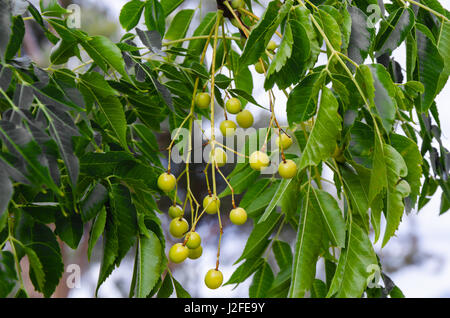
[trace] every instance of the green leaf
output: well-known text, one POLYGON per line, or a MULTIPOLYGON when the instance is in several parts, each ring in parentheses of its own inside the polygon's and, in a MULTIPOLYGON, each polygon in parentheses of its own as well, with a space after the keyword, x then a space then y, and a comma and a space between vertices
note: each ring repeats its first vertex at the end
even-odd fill
POLYGON ((102 184, 98 183, 92 189, 86 196, 80 204, 81 210, 81 217, 84 223, 94 218, 97 214, 103 207, 108 198, 108 192, 106 188, 102 184))
POLYGON ((272 244, 272 247, 275 258, 280 270, 283 270, 284 268, 291 267, 293 262, 293 256, 291 248, 289 244, 283 241, 278 240, 274 240, 272 244))
POLYGON ((27 163, 27 173, 26 175, 29 180, 33 180, 36 185, 40 185, 44 184, 60 195, 61 191, 51 178, 49 169, 45 166, 42 166, 38 158, 42 153, 42 151, 37 143, 32 138, 31 134, 25 129, 21 127, 17 127, 12 123, 4 121, 0 121, 0 137, 10 148, 13 152, 27 163))
POLYGON ((374 103, 376 107, 378 115, 380 116, 384 127, 387 132, 390 132, 392 128, 396 114, 397 106, 395 95, 396 94, 394 84, 389 74, 382 64, 373 64, 368 66, 371 72, 373 80, 374 96, 374 103))
POLYGON ((280 6, 280 0, 274 0, 269 3, 264 13, 256 25, 250 33, 240 58, 239 60, 240 68, 256 63, 264 52, 268 43, 281 22, 288 13, 293 4, 293 0, 288 0, 280 6))
POLYGON ((329 290, 327 296, 328 297, 334 296, 340 298, 357 298, 361 297, 368 283, 368 278, 371 273, 369 265, 378 265, 378 261, 367 233, 362 230, 354 221, 349 226, 347 245, 341 252, 339 259, 338 265, 329 290))
MULTIPOLYGON (((345 247, 345 235, 346 229, 345 222, 340 209, 336 200, 328 192, 318 189, 312 188, 312 193, 314 194, 315 200, 314 205, 318 205, 316 208, 318 212, 319 210, 322 217, 322 222, 324 226, 328 233, 329 237, 335 246, 341 247, 345 247)), ((313 201, 314 201, 314 198, 309 198, 313 201)))
POLYGON ((65 242, 70 248, 75 249, 77 248, 82 237, 83 233, 83 223, 81 219, 80 215, 76 214, 70 215, 66 217, 61 214, 62 213, 57 213, 56 215, 55 226, 56 224, 55 232, 61 240, 65 242))
POLYGON ((143 236, 139 236, 138 240, 137 259, 138 264, 137 267, 136 296, 139 298, 144 298, 148 296, 159 279, 161 274, 162 250, 162 245, 155 233, 150 231, 150 238, 143 236))
POLYGON ((80 89, 86 99, 93 101, 97 104, 100 110, 106 118, 108 122, 118 139, 122 147, 126 150, 128 150, 127 139, 126 141, 127 124, 123 107, 119 99, 113 95, 114 90, 110 87, 101 75, 97 73, 91 73, 91 74, 82 76, 81 86, 80 89))
POLYGON ((145 3, 145 11, 144 15, 145 19, 145 23, 149 31, 157 30, 162 38, 165 32, 165 14, 164 10, 162 6, 158 0, 147 0, 145 3))
POLYGON ((160 2, 166 17, 173 11, 178 7, 185 1, 183 0, 160 0, 160 2))
POLYGON ((369 54, 372 43, 374 36, 374 28, 369 28, 367 21, 368 18, 364 12, 357 7, 353 6, 348 6, 348 10, 351 16, 352 21, 350 39, 348 49, 348 57, 354 61, 358 64, 362 64, 369 54))
POLYGON ((16 285, 17 277, 15 266, 14 257, 12 253, 8 251, 0 251, 0 297, 5 298, 10 294, 16 285))
POLYGON ((433 102, 438 91, 439 78, 444 70, 444 62, 438 50, 432 40, 423 33, 424 29, 420 30, 416 28, 417 53, 418 65, 418 80, 424 85, 425 91, 421 96, 420 101, 420 106, 418 109, 419 112, 426 112, 430 107, 433 102))
POLYGON ((314 197, 313 190, 309 189, 303 200, 300 212, 299 226, 297 230, 297 236, 295 250, 294 261, 292 269, 292 279, 289 291, 288 297, 293 298, 299 298, 304 297, 306 292, 311 289, 315 277, 316 269, 316 263, 321 249, 322 243, 323 227, 320 213, 317 209, 317 205, 313 203, 314 197))
POLYGON ((34 288, 39 291, 43 290, 45 281, 45 274, 42 263, 40 262, 39 258, 34 250, 28 247, 24 247, 24 252, 27 256, 30 266, 30 270, 29 272, 30 278, 32 277, 34 288))
MULTIPOLYGON (((61 251, 55 235, 48 227, 35 221, 32 231, 32 241, 27 246, 34 251, 42 265, 42 270, 45 276, 43 286, 42 284, 40 275, 43 274, 36 268, 30 274, 31 281, 36 289, 44 294, 44 297, 50 297, 54 292, 61 278, 64 271, 64 264, 63 266, 61 251)), ((26 253, 30 259, 31 252, 26 249, 26 253)))
POLYGON ((389 239, 393 236, 399 225, 404 211, 403 197, 409 195, 409 193, 405 194, 401 188, 399 188, 399 179, 407 176, 408 170, 405 162, 403 158, 394 148, 385 144, 384 151, 387 173, 386 177, 388 181, 387 206, 386 215, 386 227, 382 245, 385 246, 389 239))
POLYGON ((323 78, 320 73, 312 73, 304 78, 290 93, 286 105, 286 109, 289 125, 293 125, 295 123, 303 122, 311 118, 315 114, 318 96, 317 96, 321 87, 323 78))
POLYGON ((171 41, 180 39, 184 38, 190 25, 192 19, 195 13, 194 9, 185 9, 177 12, 172 21, 164 37, 167 40, 171 41))
POLYGON ((229 89, 228 92, 232 95, 236 97, 240 97, 244 99, 244 100, 262 108, 265 108, 259 104, 254 98, 251 94, 244 90, 236 88, 237 89, 229 89))
POLYGON ((138 24, 142 14, 145 4, 146 3, 139 0, 131 0, 125 4, 122 8, 120 12, 119 21, 124 29, 128 31, 134 28, 138 24))
POLYGON ((175 288, 177 298, 191 298, 190 294, 186 291, 180 283, 172 276, 173 283, 175 288))
POLYGON ((55 65, 59 65, 64 64, 68 62, 69 58, 76 56, 81 60, 80 52, 78 46, 78 42, 74 41, 67 41, 61 38, 56 45, 52 48, 50 56, 50 62, 55 65))
POLYGON ((321 27, 329 41, 331 45, 336 51, 340 51, 342 43, 342 37, 339 25, 334 18, 334 17, 321 8, 318 9, 320 10, 314 13, 316 20, 321 26, 321 27))
POLYGON ((261 258, 257 257, 258 258, 250 258, 248 259, 239 266, 233 273, 229 279, 224 285, 235 284, 239 284, 243 282, 248 278, 256 271, 257 271, 264 262, 265 261, 261 258))
POLYGON ((265 210, 263 214, 258 221, 258 224, 266 221, 269 216, 270 216, 272 212, 279 203, 285 192, 288 187, 293 179, 291 178, 289 179, 283 179, 280 183, 275 194, 270 202, 270 203, 265 210))
POLYGON ((414 13, 410 8, 398 8, 395 12, 391 13, 388 19, 381 21, 380 28, 376 37, 375 42, 374 51, 376 51, 375 57, 378 57, 384 54, 391 54, 405 39, 407 35, 411 30, 415 22, 415 18, 414 13))
POLYGON ((325 283, 321 280, 317 279, 315 279, 313 283, 313 286, 311 292, 311 298, 325 298, 327 293, 327 287, 325 283))
POLYGON ((158 298, 169 298, 172 294, 174 290, 173 284, 171 279, 170 274, 166 274, 166 275, 158 292, 157 297, 158 298))
MULTIPOLYGON (((232 176, 229 180, 230 183, 233 188, 235 195, 243 192, 249 188, 257 179, 260 175, 260 172, 251 168, 248 164, 245 169, 232 176)), ((226 187, 217 197, 222 198, 226 196, 231 195, 231 191, 229 187, 226 187)))
POLYGON ((285 267, 285 268, 279 271, 274 280, 270 289, 267 293, 269 298, 287 298, 291 281, 291 277, 292 269, 291 267, 285 267))
POLYGON ((8 206, 10 201, 12 198, 14 191, 13 185, 11 181, 5 171, 1 170, 0 171, 0 217, 2 216, 5 211, 7 211, 8 206))
POLYGON ((264 178, 257 180, 252 187, 247 190, 241 199, 239 203, 239 206, 245 209, 251 204, 258 199, 259 201, 261 196, 261 195, 267 187, 271 183, 270 179, 264 178))
POLYGON ((309 38, 310 56, 306 62, 305 69, 312 69, 316 63, 320 52, 322 41, 319 37, 312 23, 311 18, 310 11, 305 7, 301 6, 297 6, 294 10, 290 12, 290 15, 300 22, 302 26, 305 30, 307 34, 308 40, 309 38))
MULTIPOLYGON (((352 169, 348 166, 340 166, 340 170, 347 195, 351 203, 352 209, 357 212, 361 216, 364 221, 367 217, 369 206, 369 200, 368 196, 370 175, 370 171, 361 167, 358 171, 352 169)), ((375 231, 378 229, 374 226, 375 231)))
POLYGON ((117 265, 119 265, 121 261, 135 242, 138 231, 137 218, 136 210, 131 200, 131 195, 128 189, 122 185, 116 184, 112 186, 109 194, 112 214, 117 231, 118 241, 118 250, 117 265))
POLYGON ((89 262, 92 254, 92 251, 96 243, 102 234, 105 228, 106 220, 107 213, 105 208, 102 208, 100 212, 95 219, 91 228, 89 236, 88 245, 88 249, 87 253, 88 257, 89 262))
POLYGON ((281 218, 282 214, 276 213, 274 210, 269 216, 265 222, 259 223, 255 225, 248 239, 241 256, 239 258, 235 263, 235 264, 239 262, 244 259, 254 258, 256 254, 262 251, 262 249, 266 247, 269 242, 268 239, 281 218))
POLYGON ((111 40, 104 36, 98 35, 100 36, 94 36, 87 39, 82 39, 81 45, 85 49, 88 54, 101 69, 106 73, 111 69, 116 71, 126 79, 129 79, 129 77, 125 70, 125 63, 122 57, 121 51, 111 40))
POLYGON ((319 110, 318 111, 317 117, 303 153, 301 159, 299 166, 299 170, 312 165, 318 165, 320 161, 328 159, 334 152, 336 146, 336 142, 340 135, 342 120, 338 112, 338 102, 329 88, 323 87, 319 110))
POLYGON ((259 195, 257 199, 254 200, 245 208, 249 216, 255 218, 255 219, 259 217, 261 213, 263 213, 269 204, 271 202, 277 191, 279 186, 280 180, 277 180, 272 184, 264 189, 264 191, 259 195))
POLYGON ((420 193, 421 182, 422 172, 422 156, 419 150, 417 145, 410 139, 406 137, 396 134, 392 134, 390 137, 391 144, 403 158, 406 165, 408 173, 404 179, 408 182, 411 188, 411 192, 410 196, 412 203, 413 207, 417 201, 417 198, 420 193))
POLYGON ((11 6, 10 2, 6 2, 1 6, 0 11, 0 26, 3 31, 4 32, 0 38, 0 61, 4 63, 4 58, 8 45, 9 40, 12 32, 11 29, 12 22, 11 11, 11 6))
POLYGON ((303 75, 306 68, 305 62, 310 56, 310 50, 308 36, 303 26, 296 20, 289 19, 285 27, 283 37, 276 54, 271 63, 267 71, 267 75, 264 84, 264 88, 267 90, 273 87, 275 82, 280 89, 284 89, 288 87, 292 84, 297 83, 303 75), (295 72, 291 71, 295 68, 295 72))
POLYGON ((442 72, 439 80, 439 84, 437 90, 438 94, 444 87, 447 81, 450 74, 450 21, 444 21, 441 25, 440 36, 437 40, 436 45, 442 58, 445 65, 443 72, 442 72))
POLYGON ((39 2, 42 15, 47 16, 51 16, 60 17, 65 14, 69 13, 67 10, 60 6, 57 0, 40 0, 40 2, 39 2))
POLYGON ((269 290, 274 280, 274 275, 272 270, 269 264, 265 260, 262 265, 253 277, 253 281, 249 288, 249 298, 263 298, 267 297, 267 293, 269 290))
POLYGON ((104 233, 103 236, 103 254, 101 263, 100 270, 98 277, 97 286, 95 291, 95 295, 97 298, 98 291, 103 282, 105 281, 112 272, 114 270, 116 261, 118 255, 119 245, 117 231, 117 225, 115 224, 111 213, 107 213, 104 233))
MULTIPOLYGON (((217 17, 216 12, 208 12, 204 17, 198 26, 193 33, 192 37, 205 35, 209 35, 216 22, 217 17)), ((187 54, 186 59, 187 60, 191 59, 199 61, 202 53, 203 48, 206 43, 206 39, 198 39, 189 41, 188 50, 187 54)))
POLYGON ((70 179, 71 185, 76 188, 79 172, 79 161, 74 152, 73 137, 80 135, 77 128, 70 115, 66 112, 64 112, 51 105, 45 106, 42 102, 38 102, 39 107, 43 111, 48 122, 50 135, 58 146, 59 152, 63 160, 70 179))
POLYGON ((7 48, 6 47, 5 58, 7 60, 12 59, 17 53, 21 47, 25 33, 25 27, 24 22, 22 16, 19 15, 12 18, 12 32, 7 48))

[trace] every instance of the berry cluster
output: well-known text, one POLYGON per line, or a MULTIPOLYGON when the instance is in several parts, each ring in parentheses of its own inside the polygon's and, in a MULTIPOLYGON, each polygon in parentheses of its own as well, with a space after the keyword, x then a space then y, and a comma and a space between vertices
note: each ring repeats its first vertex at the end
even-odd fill
MULTIPOLYGON (((184 211, 186 204, 182 207, 176 204, 176 194, 177 178, 170 171, 170 151, 173 141, 169 149, 169 164, 167 172, 161 174, 158 179, 158 186, 166 195, 175 190, 174 204, 169 208, 168 213, 171 219, 169 230, 172 237, 183 240, 171 246, 168 257, 172 263, 181 263, 188 258, 197 260, 202 254, 202 239, 195 229, 200 217, 205 214, 218 215, 220 227, 220 235, 222 235, 222 227, 220 219, 220 198, 216 195, 215 170, 221 175, 230 188, 232 196, 232 209, 229 213, 229 220, 236 225, 242 225, 246 223, 248 216, 244 208, 235 205, 233 188, 219 169, 227 163, 227 155, 223 148, 224 146, 215 140, 214 131, 213 132, 209 143, 213 146, 209 155, 209 161, 205 170, 205 176, 209 165, 213 170, 213 191, 211 191, 207 177, 208 195, 204 197, 199 214, 197 213, 200 206, 190 192, 191 211, 193 200, 197 205, 197 212, 193 215, 191 228, 184 216, 184 211)), ((220 130, 223 136, 229 137, 234 135, 238 126, 245 129, 253 126, 254 122, 253 114, 248 110, 243 108, 240 98, 229 96, 227 92, 228 98, 224 106, 225 120, 220 123, 220 130), (235 121, 228 119, 227 114, 235 115, 235 121)), ((271 110, 272 114, 270 126, 276 123, 278 130, 278 135, 276 142, 281 154, 282 160, 278 167, 278 173, 283 178, 294 178, 297 174, 297 167, 295 161, 285 158, 284 151, 293 144, 293 139, 283 131, 276 120, 273 110, 273 102, 271 98, 271 110)), ((211 108, 211 125, 214 130, 214 91, 210 93, 205 91, 205 85, 202 92, 196 93, 197 85, 193 93, 192 109, 206 110, 211 108)), ((271 160, 265 150, 265 145, 259 150, 255 151, 248 156, 248 161, 251 168, 258 171, 262 171, 270 165, 271 160)), ((219 269, 219 259, 217 259, 216 267, 207 272, 204 280, 207 287, 215 289, 221 286, 223 282, 223 275, 219 269)), ((257 73, 266 74, 268 65, 264 59, 260 58, 254 66, 257 73)), ((226 5, 235 10, 244 10, 245 4, 243 0, 234 0, 226 5)), ((271 40, 266 47, 267 55, 271 56, 277 48, 277 44, 271 40)), ((239 28, 248 36, 248 31, 237 18, 232 20, 233 25, 239 28)), ((219 258, 220 250, 220 240, 217 258, 219 258)), ((210 73, 214 75, 214 64, 210 73)), ((215 84, 212 76, 211 87, 215 84)), ((215 40, 217 40, 217 27, 216 29, 215 40)))

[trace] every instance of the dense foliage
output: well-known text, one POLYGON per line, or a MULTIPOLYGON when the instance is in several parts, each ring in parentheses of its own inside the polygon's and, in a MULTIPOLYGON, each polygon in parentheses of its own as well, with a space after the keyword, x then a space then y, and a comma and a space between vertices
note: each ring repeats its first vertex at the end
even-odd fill
MULTIPOLYGON (((162 191, 157 178, 170 170, 171 148, 180 142, 177 132, 168 148, 169 166, 162 166, 162 152, 156 138, 165 122, 173 133, 185 128, 191 133, 197 119, 211 123, 211 135, 203 140, 209 146, 244 158, 227 177, 221 172, 222 160, 215 152, 205 170, 210 198, 233 201, 232 223, 253 222, 253 229, 238 261, 240 265, 231 277, 219 277, 220 238, 215 269, 208 272, 206 284, 214 289, 222 284, 239 284, 253 275, 249 297, 402 297, 400 289, 383 273, 384 288, 372 288, 373 265, 381 266, 373 246, 380 239, 384 247, 396 232, 405 213, 423 208, 439 187, 442 191, 441 214, 450 208, 450 156, 440 137, 440 121, 435 96, 445 87, 450 71, 450 14, 435 0, 395 0, 389 3, 375 0, 339 1, 335 0, 235 1, 217 0, 217 10, 211 12, 179 8, 183 0, 130 0, 120 12, 120 23, 127 32, 117 44, 103 36, 92 36, 67 24, 71 14, 54 0, 40 2, 40 9, 25 1, 1 0, 0 11, 0 244, 0 296, 25 296, 20 259, 27 257, 30 267, 29 275, 35 289, 50 298, 61 279, 64 267, 59 241, 76 250, 86 228, 89 232, 88 258, 97 240, 103 239, 103 257, 96 291, 132 248, 136 254, 130 297, 189 296, 169 270, 170 261, 183 261, 191 251, 185 248, 187 239, 181 239, 168 260, 165 234, 157 201, 168 195, 182 210, 173 209, 174 219, 180 222, 184 211, 193 231, 202 217, 217 218, 222 236, 222 219, 231 212, 202 205, 203 198, 195 197, 190 188, 190 165, 192 145, 188 136, 183 156, 186 160, 184 172, 175 178, 185 177, 188 186, 182 198, 166 179, 167 192, 162 191), (216 139, 217 109, 222 109, 242 127, 251 126, 254 118, 237 104, 224 106, 234 96, 244 109, 249 103, 265 108, 252 96, 257 84, 264 86, 271 116, 264 130, 256 135, 263 141, 257 163, 249 164, 250 148, 229 149, 216 139), (21 52, 27 22, 38 24, 53 47, 48 68, 40 67, 21 52), (282 157, 281 173, 264 174, 259 170, 267 165, 265 154, 272 159, 282 157), (292 247, 277 236, 285 225, 297 231, 296 243, 292 247), (275 109, 286 107, 288 126, 281 128, 275 116, 275 109), (276 150, 268 146, 268 140, 285 134, 289 137, 276 150), (324 260, 326 281, 317 279, 316 264, 324 260), (401 64, 392 57, 394 50, 404 50, 406 58, 401 64), (229 187, 218 194, 216 179, 225 179, 229 187), (70 58, 80 59, 80 66, 68 70, 67 65, 70 58), (267 252, 273 251, 278 268, 267 262, 267 252), (277 102, 274 94, 286 94, 286 106, 277 102), (333 181, 323 178, 325 168, 333 173, 333 181), (197 93, 207 93, 203 101, 196 102, 197 93), (320 55, 326 56, 326 64, 317 63, 320 55), (137 27, 141 17, 146 29, 137 27), (237 205, 234 196, 243 195, 237 205)), ((182 237, 187 230, 174 222, 172 234, 182 237)), ((227 123, 233 132, 237 125, 231 120, 227 123)))

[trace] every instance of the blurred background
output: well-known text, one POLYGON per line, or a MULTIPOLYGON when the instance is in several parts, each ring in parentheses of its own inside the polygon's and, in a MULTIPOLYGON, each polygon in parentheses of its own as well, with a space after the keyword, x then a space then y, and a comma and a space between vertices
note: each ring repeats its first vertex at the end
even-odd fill
MULTIPOLYGON (((399 287, 407 297, 450 297, 450 213, 439 216, 441 192, 439 190, 419 213, 413 210, 409 215, 405 215, 396 236, 381 250, 380 243, 376 243, 376 251, 383 265, 383 270, 399 287)), ((217 218, 204 217, 196 228, 203 240, 203 256, 197 260, 188 260, 180 265, 170 265, 173 275, 193 297, 248 297, 248 287, 251 282, 251 278, 239 286, 225 286, 215 290, 210 290, 203 284, 203 277, 207 270, 215 266, 218 238, 217 218)), ((81 7, 81 29, 92 35, 104 35, 117 42, 124 33, 119 22, 120 10, 127 0, 58 0, 64 8, 73 2, 81 7)), ((87 237, 89 231, 85 230, 87 234, 83 239, 78 250, 74 251, 66 247, 63 252, 65 265, 72 264, 81 265, 81 288, 67 289, 64 276, 54 296, 59 297, 93 297, 100 266, 101 254, 101 239, 94 252, 89 264, 86 259, 87 237)), ((227 223, 227 218, 221 218, 225 221, 220 261, 220 266, 226 282, 238 265, 233 265, 240 255, 253 226, 251 220, 245 225, 240 227, 227 223)), ((99 297, 127 297, 133 270, 134 255, 130 254, 103 284, 99 291, 99 297)), ((24 43, 25 52, 38 64, 44 67, 48 66, 51 46, 39 28, 33 21, 26 21, 27 30, 24 43)), ((447 85, 436 99, 442 125, 442 140, 446 148, 450 148, 450 122, 446 121, 450 116, 450 84, 447 85)), ((204 165, 196 164, 193 168, 192 182, 195 194, 200 198, 206 194, 203 171, 204 165)), ((263 77, 252 69, 254 80, 254 97, 262 105, 268 107, 267 96, 263 89, 263 77)), ((270 115, 253 105, 246 106, 255 116, 255 127, 267 127, 270 115)), ((201 10, 197 10, 191 25, 198 25, 199 21, 207 12, 216 10, 214 0, 201 0, 201 10)), ((276 94, 276 115, 281 125, 286 124, 285 98, 283 94, 276 94)), ((286 226, 279 237, 294 246, 295 232, 286 226)), ((403 45, 394 52, 395 59, 405 68, 405 49, 403 45)), ((159 141, 162 149, 168 145, 168 126, 163 126, 159 141)), ((194 9, 199 8, 199 0, 185 0, 181 7, 194 9)), ((81 63, 73 57, 66 66, 71 69, 81 63)), ((163 199, 159 203, 162 211, 166 211, 170 201, 163 199)), ((169 217, 165 214, 161 216, 164 228, 168 229, 169 217)), ((254 10, 259 17, 263 11, 263 7, 255 5, 254 10)), ((231 202, 224 202, 222 211, 230 211, 231 202)), ((204 122, 204 128, 207 136, 210 132, 209 122, 204 122)), ((442 0, 441 3, 446 9, 450 9, 450 1, 442 0)), ((223 172, 228 173, 233 169, 232 165, 227 165, 223 172)), ((321 54, 318 65, 327 63, 321 54)), ((35 6, 39 6, 39 0, 30 0, 35 6)), ((30 295, 40 297, 40 295, 33 293, 30 285, 30 295)), ((225 184, 219 184, 218 192, 224 188, 225 184)), ((173 242, 168 241, 166 245, 170 247, 173 242)), ((260 1, 263 5, 269 1, 260 1)), ((192 34, 191 29, 186 36, 192 34)), ((222 120, 218 116, 217 123, 222 120)), ((278 38, 273 39, 279 43, 278 38)))

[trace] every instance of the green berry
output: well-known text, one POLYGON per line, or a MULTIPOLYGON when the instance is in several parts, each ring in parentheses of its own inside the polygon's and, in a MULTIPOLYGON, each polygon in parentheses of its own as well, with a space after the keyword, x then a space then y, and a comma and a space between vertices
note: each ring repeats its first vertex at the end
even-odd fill
POLYGON ((173 190, 175 187, 176 183, 176 179, 174 175, 169 173, 165 172, 158 177, 157 184, 159 188, 160 189, 165 192, 169 192, 173 190))
POLYGON ((169 258, 172 262, 176 263, 180 263, 182 262, 188 257, 189 253, 189 249, 181 243, 176 243, 170 248, 169 253, 169 258))
POLYGON ((264 60, 262 64, 261 61, 259 61, 254 64, 255 68, 255 71, 260 74, 264 74, 265 71, 267 71, 267 64, 264 60))
POLYGON ((199 247, 201 243, 201 239, 200 235, 196 232, 189 232, 186 236, 187 240, 186 242, 186 246, 190 249, 195 249, 199 247))
POLYGON ((268 51, 272 51, 273 52, 278 46, 275 41, 271 40, 270 40, 266 48, 268 51))
POLYGON ((205 278, 204 280, 207 287, 211 289, 216 289, 222 285, 223 279, 223 275, 221 271, 214 269, 210 269, 205 276, 205 278))
POLYGON ((249 160, 250 166, 255 170, 261 170, 268 166, 269 166, 270 160, 267 154, 263 152, 259 151, 255 151, 250 155, 249 160))
POLYGON ((189 252, 188 257, 191 259, 198 259, 202 254, 202 252, 203 250, 201 245, 194 249, 189 249, 189 252))
POLYGON ((276 141, 276 145, 280 148, 280 139, 281 141, 281 145, 283 149, 284 150, 288 149, 292 144, 293 142, 292 138, 287 135, 284 133, 281 134, 281 135, 277 137, 276 141))
POLYGON ((203 109, 205 109, 209 107, 210 106, 211 98, 209 94, 204 92, 200 93, 198 93, 195 98, 195 105, 200 108, 203 109))
POLYGON ((210 157, 212 163, 212 158, 214 155, 214 160, 218 167, 220 167, 224 166, 227 162, 227 157, 226 153, 223 149, 219 148, 214 148, 214 154, 211 150, 210 157))
POLYGON ((231 136, 234 134, 237 127, 236 123, 230 120, 224 120, 220 125, 220 130, 223 136, 231 136))
POLYGON ((246 209, 240 208, 242 207, 238 207, 236 208, 231 210, 229 217, 231 222, 234 224, 238 225, 242 225, 246 222, 247 218, 247 214, 245 210, 246 209))
POLYGON ((237 98, 233 97, 228 100, 227 101, 225 106, 227 111, 232 114, 236 114, 240 112, 241 110, 241 101, 237 98))
POLYGON ((182 208, 178 205, 171 205, 168 211, 169 215, 172 219, 182 217, 184 214, 184 212, 182 208))
POLYGON ((288 160, 285 161, 280 163, 278 169, 278 171, 281 177, 287 179, 294 177, 297 173, 297 166, 294 161, 288 159, 288 160))
POLYGON ((252 126, 254 121, 254 119, 252 113, 248 110, 245 109, 243 110, 237 114, 236 119, 237 122, 240 127, 244 128, 248 128, 252 126))
POLYGON ((176 238, 180 238, 184 236, 184 234, 188 231, 189 227, 189 225, 185 218, 178 217, 180 218, 176 218, 171 221, 169 226, 169 230, 170 234, 176 238))
POLYGON ((245 4, 244 0, 232 0, 231 3, 231 7, 234 9, 238 9, 243 8, 245 4))
POLYGON ((217 213, 217 212, 220 207, 220 199, 213 195, 209 196, 209 195, 205 197, 203 201, 203 208, 204 208, 206 213, 210 214, 214 214, 217 213))

